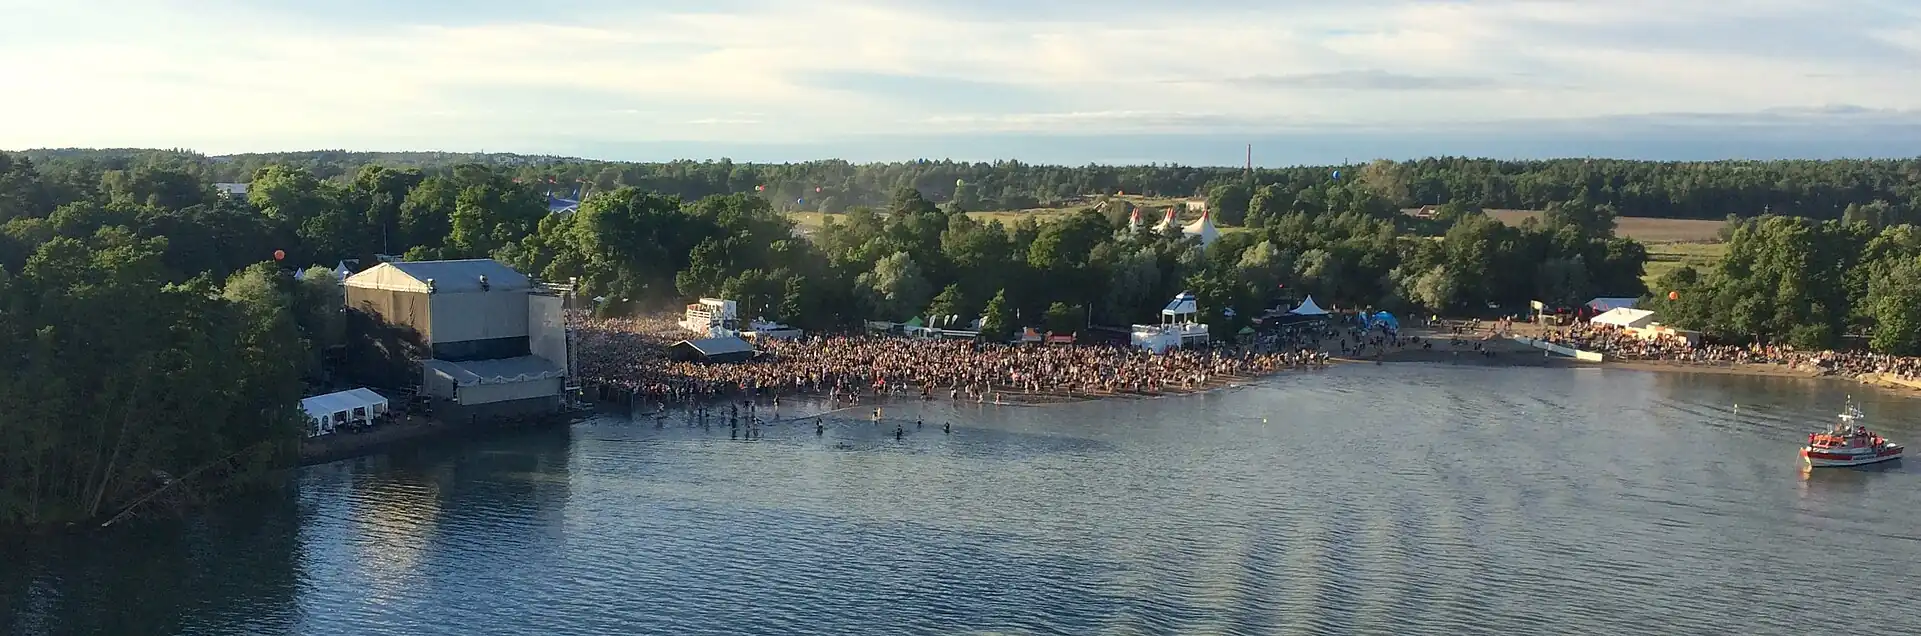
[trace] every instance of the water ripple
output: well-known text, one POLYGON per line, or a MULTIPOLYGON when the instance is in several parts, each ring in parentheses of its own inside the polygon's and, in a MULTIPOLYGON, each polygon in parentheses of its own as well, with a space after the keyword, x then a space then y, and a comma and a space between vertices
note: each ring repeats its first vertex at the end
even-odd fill
MULTIPOLYGON (((888 406, 889 423, 828 415, 817 438, 810 418, 773 423, 751 442, 683 419, 605 417, 577 426, 306 469, 290 492, 171 527, 163 523, 0 555, 0 626, 23 633, 584 634, 1441 634, 1806 634, 1837 590, 1883 619, 1855 633, 1921 634, 1921 607, 1909 584, 1921 578, 1921 471, 1901 465, 1873 471, 1800 473, 1791 448, 1808 428, 1826 423, 1847 389, 1818 383, 1559 370, 1357 365, 1208 395, 1029 408, 909 401, 888 406)), ((1916 439, 1921 407, 1858 395, 1891 436, 1916 439)), ((796 404, 787 414, 822 412, 820 404, 796 404)))

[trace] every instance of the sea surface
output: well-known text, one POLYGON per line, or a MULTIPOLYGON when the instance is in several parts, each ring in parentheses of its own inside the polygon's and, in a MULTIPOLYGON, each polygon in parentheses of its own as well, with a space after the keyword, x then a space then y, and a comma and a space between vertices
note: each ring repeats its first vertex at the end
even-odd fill
MULTIPOLYGON (((1390 363, 1293 373, 1206 395, 1037 406, 894 402, 872 423, 870 406, 824 415, 818 437, 811 418, 767 425, 757 440, 733 439, 724 419, 701 426, 684 417, 604 415, 569 428, 524 432, 307 468, 287 488, 175 521, 149 521, 74 538, 9 539, 0 553, 0 633, 19 634, 1586 634, 1921 634, 1921 459, 1876 470, 1804 470, 1794 448, 1855 395, 1875 427, 1899 441, 1921 441, 1921 401, 1836 382, 1588 369, 1519 369, 1390 363)), ((781 419, 821 412, 819 405, 787 403, 781 419)))

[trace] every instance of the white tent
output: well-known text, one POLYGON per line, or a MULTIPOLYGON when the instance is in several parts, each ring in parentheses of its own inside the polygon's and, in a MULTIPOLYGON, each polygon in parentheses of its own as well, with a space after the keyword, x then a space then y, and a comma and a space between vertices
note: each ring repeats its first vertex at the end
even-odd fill
POLYGON ((1588 321, 1592 324, 1609 325, 1622 328, 1644 328, 1653 322, 1654 315, 1653 311, 1622 307, 1610 310, 1594 317, 1588 321))
POLYGON ((1128 227, 1130 231, 1137 231, 1142 227, 1143 223, 1139 208, 1135 208, 1131 213, 1128 227))
POLYGON ((1298 315, 1309 316, 1324 315, 1330 313, 1319 307, 1309 294, 1299 306, 1287 313, 1298 315))
POLYGON ((1176 215, 1176 209, 1169 207, 1162 221, 1153 228, 1158 232, 1164 232, 1171 228, 1175 228, 1179 227, 1176 215))
POLYGON ((1183 228, 1183 234, 1192 237, 1198 237, 1203 247, 1207 246, 1216 241, 1220 238, 1220 233, 1211 220, 1211 214, 1204 211, 1199 219, 1183 228))
POLYGON ((370 389, 357 388, 349 390, 305 398, 301 399, 301 406, 310 419, 309 437, 331 434, 340 426, 369 423, 377 416, 388 411, 389 401, 370 389))

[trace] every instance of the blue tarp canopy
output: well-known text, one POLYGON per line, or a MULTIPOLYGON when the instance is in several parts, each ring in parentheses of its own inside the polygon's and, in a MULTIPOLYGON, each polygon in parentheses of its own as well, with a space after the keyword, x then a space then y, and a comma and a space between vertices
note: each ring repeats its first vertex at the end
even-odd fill
POLYGON ((1390 331, 1398 331, 1399 327, 1398 320, 1389 313, 1383 311, 1375 314, 1369 319, 1369 328, 1382 327, 1390 331))

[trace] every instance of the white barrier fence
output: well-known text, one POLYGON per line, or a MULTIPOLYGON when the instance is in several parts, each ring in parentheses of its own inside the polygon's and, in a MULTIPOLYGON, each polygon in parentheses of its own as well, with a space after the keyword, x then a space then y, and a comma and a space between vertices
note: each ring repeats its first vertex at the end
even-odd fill
POLYGON ((1605 356, 1600 353, 1580 350, 1546 341, 1519 335, 1510 335, 1510 338, 1536 348, 1552 353, 1588 362, 1605 362, 1605 356))

